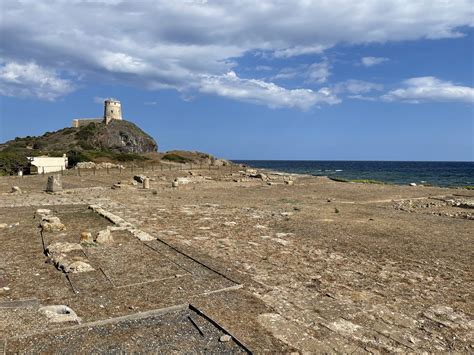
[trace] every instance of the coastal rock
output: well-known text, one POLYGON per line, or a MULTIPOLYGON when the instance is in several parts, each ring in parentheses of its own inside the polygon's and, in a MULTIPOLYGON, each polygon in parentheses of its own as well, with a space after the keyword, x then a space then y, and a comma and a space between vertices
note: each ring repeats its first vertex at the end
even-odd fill
POLYGON ((216 159, 214 160, 212 165, 217 166, 227 166, 231 165, 231 162, 227 161, 229 160, 221 159, 216 159))

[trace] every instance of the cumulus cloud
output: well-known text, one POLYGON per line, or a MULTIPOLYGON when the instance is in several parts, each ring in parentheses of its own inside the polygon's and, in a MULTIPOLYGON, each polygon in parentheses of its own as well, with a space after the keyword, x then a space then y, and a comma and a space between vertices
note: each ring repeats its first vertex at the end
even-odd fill
POLYGON ((474 88, 470 87, 456 85, 449 81, 444 81, 432 76, 428 76, 424 77, 417 77, 408 79, 403 82, 403 87, 390 91, 381 97, 383 100, 390 101, 400 101, 410 103, 433 102, 457 102, 474 103, 474 88))
POLYGON ((316 104, 336 104, 340 102, 340 99, 334 95, 330 89, 326 88, 322 88, 317 91, 306 89, 286 89, 275 84, 255 79, 241 79, 232 71, 224 75, 218 76, 209 76, 203 79, 199 91, 205 93, 215 94, 225 97, 242 101, 266 105, 273 108, 286 107, 293 107, 305 110, 316 104))
POLYGON ((374 66, 380 64, 389 60, 388 58, 382 57, 363 57, 361 60, 361 64, 364 66, 369 67, 374 66))
MULTIPOLYGON (((262 53, 282 61, 291 57, 319 53, 340 43, 350 44, 382 43, 389 41, 462 37, 462 27, 474 25, 474 8, 472 0, 423 0, 419 1, 403 0, 391 1, 351 0, 318 1, 296 0, 292 1, 250 0, 194 0, 180 1, 158 0, 127 1, 113 0, 51 0, 47 1, 27 0, 3 0, 0 27, 2 35, 2 54, 8 63, 34 63, 50 81, 41 85, 30 75, 31 87, 23 86, 25 91, 2 88, 4 94, 15 95, 25 93, 50 100, 71 91, 72 87, 69 81, 60 77, 60 73, 71 70, 86 83, 116 83, 136 86, 152 90, 175 89, 187 96, 195 92, 211 92, 221 96, 222 90, 209 90, 202 78, 220 78, 229 85, 226 73, 236 71, 239 58, 249 53, 262 53)), ((303 84, 321 84, 326 82, 330 68, 315 66, 309 76, 301 80, 303 84)), ((253 90, 259 95, 253 100, 245 95, 244 101, 261 102, 273 102, 274 90, 253 90), (266 101, 261 95, 270 95, 266 101)), ((281 90, 281 95, 289 95, 288 102, 293 102, 296 91, 265 82, 281 90)), ((309 91, 311 96, 323 95, 317 91, 309 91)), ((232 84, 250 83, 237 80, 232 84)), ((240 95, 232 95, 239 101, 240 95)))
POLYGON ((5 96, 26 97, 34 97, 51 101, 74 90, 73 84, 68 80, 60 78, 57 72, 53 70, 41 67, 34 62, 23 63, 11 61, 0 66, 0 94, 5 96))

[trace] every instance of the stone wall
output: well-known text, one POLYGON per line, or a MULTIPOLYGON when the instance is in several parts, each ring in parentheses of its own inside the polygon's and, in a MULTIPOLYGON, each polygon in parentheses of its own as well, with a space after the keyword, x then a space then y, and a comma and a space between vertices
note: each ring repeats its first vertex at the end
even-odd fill
POLYGON ((101 118, 93 118, 89 119, 73 119, 72 123, 72 127, 77 128, 88 125, 88 124, 93 123, 99 123, 103 122, 103 119, 101 118))

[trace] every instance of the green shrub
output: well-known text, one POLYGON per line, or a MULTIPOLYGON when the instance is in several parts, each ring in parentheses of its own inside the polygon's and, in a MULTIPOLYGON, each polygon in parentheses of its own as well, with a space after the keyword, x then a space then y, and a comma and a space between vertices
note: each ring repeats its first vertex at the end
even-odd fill
POLYGON ((135 161, 144 161, 150 159, 135 153, 117 153, 109 151, 90 150, 82 151, 72 150, 68 152, 68 162, 70 166, 74 166, 81 162, 94 161, 99 159, 104 158, 111 161, 128 162, 135 161))
POLYGON ((179 163, 183 163, 192 162, 192 159, 187 158, 174 153, 166 153, 162 158, 162 160, 165 160, 179 163))
POLYGON ((0 151, 0 175, 8 175, 13 174, 17 172, 19 168, 26 168, 29 162, 26 155, 20 153, 8 151, 0 151))
POLYGON ((327 177, 331 180, 338 182, 349 182, 349 180, 337 177, 327 177))
POLYGON ((349 181, 357 183, 374 184, 385 184, 384 182, 376 180, 364 179, 356 179, 355 180, 351 180, 349 181))
POLYGON ((90 160, 87 155, 83 152, 72 150, 67 153, 68 159, 68 164, 69 166, 73 166, 77 165, 77 163, 81 162, 90 161, 90 160))
POLYGON ((90 138, 93 137, 98 130, 99 129, 99 125, 94 123, 90 123, 87 125, 79 128, 75 135, 77 139, 82 141, 86 141, 90 138))

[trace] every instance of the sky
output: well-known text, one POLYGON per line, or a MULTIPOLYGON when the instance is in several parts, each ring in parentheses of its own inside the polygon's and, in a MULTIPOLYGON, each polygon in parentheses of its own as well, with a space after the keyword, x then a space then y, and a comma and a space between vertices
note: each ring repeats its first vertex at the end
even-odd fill
POLYGON ((474 161, 474 0, 388 0, 276 1, 222 0, 131 1, 107 0, 1 0, 0 8, 0 143, 18 136, 37 135, 69 126, 74 118, 102 117, 104 98, 113 97, 122 101, 123 118, 137 124, 157 140, 160 152, 175 149, 196 150, 231 159, 332 160, 403 160, 474 161))

